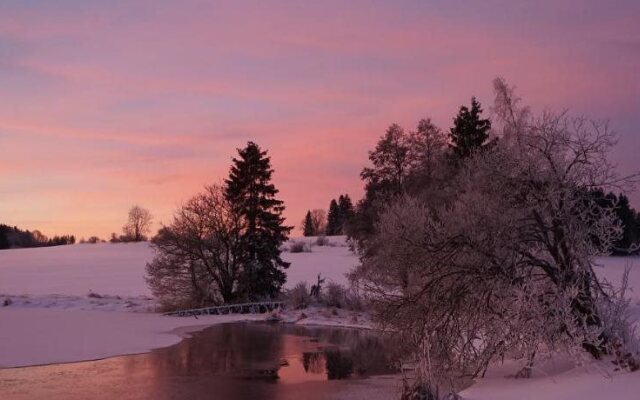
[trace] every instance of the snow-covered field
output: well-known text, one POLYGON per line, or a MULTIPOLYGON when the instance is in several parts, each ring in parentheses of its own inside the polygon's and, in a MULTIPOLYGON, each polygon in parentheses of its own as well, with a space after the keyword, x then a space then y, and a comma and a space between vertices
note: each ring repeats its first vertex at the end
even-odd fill
MULTIPOLYGON (((144 279, 146 263, 153 258, 153 250, 147 242, 141 243, 122 243, 80 244, 76 245, 0 251, 0 294, 40 296, 57 295, 86 297, 91 292, 102 295, 126 297, 152 296, 144 279)), ((318 273, 330 280, 343 284, 347 282, 344 275, 359 261, 346 246, 344 237, 334 237, 329 239, 333 246, 312 246, 312 252, 295 253, 283 252, 283 259, 292 263, 287 272, 288 279, 286 286, 290 287, 301 281, 315 282, 318 273)), ((304 238, 305 242, 313 243, 315 238, 304 238)))
MULTIPOLYGON (((250 318, 265 318, 262 316, 214 316, 195 318, 168 317, 152 312, 157 308, 144 279, 145 265, 154 255, 149 243, 108 244, 105 243, 0 251, 0 368, 95 359, 116 355, 137 353, 177 343, 186 331, 205 327, 212 324, 250 318), (2 307, 5 301, 11 304, 2 307)), ((315 282, 318 273, 330 280, 346 284, 345 273, 358 261, 345 245, 344 238, 331 238, 332 246, 312 246, 312 252, 294 253, 284 252, 283 257, 292 264, 288 272, 289 280, 286 286, 290 287, 301 281, 315 282)), ((344 313, 340 316, 326 315, 320 310, 316 310, 298 323, 361 326, 366 323, 362 318, 344 313)), ((298 315, 286 315, 290 319, 297 319, 298 315)), ((310 244, 314 239, 304 238, 310 244)))
MULTIPOLYGON (((132 244, 90 244, 46 248, 0 251, 0 368, 7 367, 95 359, 116 355, 142 352, 176 343, 188 332, 212 324, 262 316, 215 316, 195 318, 166 317, 152 312, 155 306, 144 280, 144 267, 154 254, 147 243, 132 244), (10 299, 11 305, 1 307, 5 300, 10 299)), ((515 366, 508 364, 494 366, 485 379, 481 379, 462 393, 464 399, 472 400, 533 399, 537 400, 596 399, 640 399, 640 374, 615 373, 607 363, 597 362, 577 367, 561 359, 539 367, 532 378, 516 380, 506 376, 515 372, 515 366)), ((318 273, 330 280, 346 284, 345 274, 358 262, 357 258, 346 246, 343 238, 332 238, 334 246, 313 247, 311 252, 282 254, 291 263, 286 287, 291 287, 300 281, 315 282, 318 273)), ((640 258, 620 258, 604 257, 599 260, 598 274, 614 283, 619 282, 627 265, 631 264, 630 284, 633 312, 640 317, 640 258)), ((367 326, 368 321, 361 316, 344 312, 337 317, 323 310, 308 310, 302 323, 367 326)), ((288 315, 294 319, 299 315, 288 315)))

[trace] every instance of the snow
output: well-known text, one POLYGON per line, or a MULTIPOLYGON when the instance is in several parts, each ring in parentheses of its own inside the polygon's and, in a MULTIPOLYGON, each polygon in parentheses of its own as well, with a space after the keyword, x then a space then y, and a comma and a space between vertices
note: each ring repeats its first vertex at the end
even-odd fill
POLYGON ((511 363, 489 370, 486 378, 477 380, 475 384, 460 393, 464 400, 597 400, 605 399, 614 400, 623 400, 640 398, 640 373, 617 372, 603 362, 594 362, 586 366, 577 367, 569 366, 559 371, 553 371, 557 366, 552 365, 538 369, 532 378, 526 379, 515 379, 509 376, 517 367, 511 363))
MULTIPOLYGON (((145 282, 145 266, 153 257, 153 249, 149 243, 116 243, 84 244, 28 249, 6 250, 0 252, 0 294, 11 295, 49 295, 86 296, 91 292, 103 295, 127 297, 152 296, 145 282)), ((291 287, 301 281, 316 282, 318 272, 325 278, 346 285, 347 280, 344 274, 357 264, 357 257, 347 248, 344 237, 329 237, 331 246, 313 246, 311 252, 298 253, 282 252, 284 261, 291 262, 291 266, 287 271, 288 278, 285 287, 291 287)), ((299 239, 314 244, 316 237, 299 239)))
MULTIPOLYGON (((11 305, 0 308, 0 368, 94 359, 124 354, 138 353, 177 343, 185 334, 212 324, 248 319, 262 319, 266 316, 209 316, 196 319, 164 316, 150 312, 156 307, 144 280, 144 266, 153 256, 153 249, 146 243, 124 244, 88 244, 47 248, 0 251, 0 303, 10 297, 11 305)), ((613 400, 634 398, 640 391, 640 373, 615 372, 607 362, 596 362, 578 367, 561 358, 537 367, 531 379, 515 379, 511 377, 519 367, 509 361, 491 367, 486 378, 480 379, 460 394, 467 400, 504 400, 508 399, 563 400, 571 399, 592 400, 605 398, 613 400)), ((330 238, 331 246, 312 246, 311 252, 297 253, 283 252, 283 258, 291 263, 286 287, 291 287, 300 281, 314 283, 319 273, 328 280, 347 284, 346 274, 359 260, 348 248, 343 237, 330 238)), ((279 314, 283 320, 290 323, 371 328, 371 321, 361 314, 343 310, 333 311, 320 308, 310 308, 305 310, 291 310, 279 314)), ((632 310, 640 318, 640 257, 603 257, 598 259, 597 275, 618 285, 627 266, 631 267, 629 281, 632 310)), ((313 244, 316 238, 302 238, 306 243, 313 244)))
POLYGON ((185 332, 197 330, 212 324, 244 320, 254 316, 241 315, 201 317, 197 320, 190 318, 167 317, 160 314, 141 313, 48 309, 29 309, 6 307, 0 311, 1 328, 0 333, 0 367, 14 367, 97 359, 124 354, 132 354, 150 351, 155 348, 170 346, 180 341, 185 332), (189 328, 178 332, 176 328, 189 328))
POLYGON ((24 294, 35 295, 48 295, 52 294, 85 296, 90 292, 112 295, 129 296, 151 295, 144 279, 145 265, 153 256, 153 250, 147 242, 141 243, 117 243, 83 244, 27 249, 5 250, 0 252, 0 293, 16 295, 24 294))
MULTIPOLYGON (((262 319, 267 316, 211 316, 192 318, 169 317, 154 313, 156 305, 144 281, 145 265, 153 256, 153 248, 147 243, 103 243, 0 251, 0 303, 9 298, 11 304, 0 309, 0 367, 12 367, 96 359, 110 356, 143 352, 158 347, 168 346, 181 340, 181 333, 214 324, 246 319, 262 319)), ((294 254, 284 251, 283 258, 291 263, 287 288, 301 281, 315 282, 318 273, 330 280, 346 284, 345 274, 358 260, 347 248, 343 237, 331 238, 331 246, 312 246, 312 252, 294 254)), ((367 320, 341 311, 341 315, 334 315, 320 309, 306 310, 303 319, 300 311, 289 311, 281 315, 288 322, 339 326, 364 327, 370 324, 367 320)), ((311 244, 316 238, 304 238, 311 244)))
MULTIPOLYGON (((598 400, 602 399, 621 400, 640 398, 640 372, 630 373, 623 371, 613 371, 612 365, 605 361, 599 362, 594 361, 587 365, 575 367, 572 363, 558 359, 554 362, 545 363, 536 367, 531 379, 515 379, 511 377, 519 367, 507 361, 503 366, 499 364, 490 368, 485 378, 477 380, 474 385, 460 393, 465 400, 574 400, 598 400)), ((616 286, 620 284, 626 267, 631 267, 628 281, 629 289, 627 294, 631 301, 631 311, 636 318, 640 319, 640 257, 601 257, 597 259, 596 275, 616 286)))

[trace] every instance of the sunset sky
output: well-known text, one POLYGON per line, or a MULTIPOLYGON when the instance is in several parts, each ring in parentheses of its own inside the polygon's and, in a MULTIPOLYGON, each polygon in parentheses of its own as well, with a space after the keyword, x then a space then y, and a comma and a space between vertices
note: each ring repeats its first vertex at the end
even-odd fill
MULTIPOLYGON (((0 6, 0 223, 41 230, 48 235, 67 233, 107 238, 111 232, 119 232, 130 206, 137 203, 151 210, 157 220, 168 224, 175 208, 206 185, 224 179, 236 149, 252 139, 269 151, 289 223, 298 225, 308 208, 326 208, 331 198, 347 192, 357 201, 363 189, 358 174, 367 161, 367 152, 392 121, 411 129, 421 117, 431 117, 442 129, 448 129, 459 106, 477 95, 487 111, 492 100, 492 78, 504 76, 535 110, 552 108, 609 120, 621 139, 614 156, 624 174, 640 168, 640 1, 317 1, 38 1, 1 1, 0 6)), ((640 209, 640 195, 632 194, 632 205, 640 209)))

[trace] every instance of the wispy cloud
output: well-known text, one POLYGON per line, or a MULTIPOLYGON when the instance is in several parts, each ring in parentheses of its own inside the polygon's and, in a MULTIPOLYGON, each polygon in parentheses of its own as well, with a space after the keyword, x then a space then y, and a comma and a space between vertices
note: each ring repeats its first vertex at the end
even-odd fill
POLYGON ((637 134, 640 55, 638 47, 640 7, 636 1, 619 1, 616 6, 594 1, 503 2, 490 0, 472 8, 467 1, 338 2, 148 1, 134 2, 65 1, 57 2, 6 1, 0 8, 0 221, 55 232, 72 231, 82 235, 103 235, 119 228, 129 203, 146 204, 165 223, 176 206, 206 184, 223 178, 236 148, 253 139, 270 150, 276 171, 275 179, 288 206, 289 223, 296 224, 307 208, 326 207, 331 198, 345 191, 357 199, 361 193, 358 171, 366 162, 367 151, 392 121, 411 127, 420 117, 429 116, 446 129, 458 106, 475 94, 486 104, 491 102, 491 79, 499 74, 518 86, 523 97, 536 108, 567 108, 601 118, 611 117, 625 145, 617 156, 623 169, 639 165, 627 149, 640 146, 637 134))

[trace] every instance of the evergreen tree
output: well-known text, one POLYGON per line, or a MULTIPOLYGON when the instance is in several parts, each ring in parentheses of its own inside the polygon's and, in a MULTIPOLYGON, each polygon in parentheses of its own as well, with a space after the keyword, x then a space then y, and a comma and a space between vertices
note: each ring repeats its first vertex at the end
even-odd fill
POLYGON ((303 235, 306 236, 312 236, 316 235, 316 228, 313 221, 310 209, 306 215, 303 224, 303 235))
POLYGON ((0 226, 0 249, 9 249, 11 246, 9 240, 7 236, 7 229, 3 229, 5 228, 4 226, 0 226))
POLYGON ((482 109, 480 103, 472 96, 471 109, 461 105, 458 115, 454 119, 454 126, 450 131, 451 147, 455 155, 459 158, 464 158, 468 157, 473 153, 486 147, 491 127, 491 123, 489 119, 481 119, 482 109))
POLYGON ((347 231, 347 226, 351 221, 354 214, 354 210, 352 202, 348 194, 340 195, 339 198, 338 203, 340 219, 340 233, 344 235, 347 231))
POLYGON ((243 274, 239 280, 241 294, 250 299, 275 296, 280 290, 286 279, 284 271, 290 264, 282 261, 280 247, 288 238, 291 227, 285 226, 282 214, 285 207, 281 200, 275 199, 278 191, 271 181, 273 170, 266 151, 262 151, 258 145, 249 141, 246 147, 238 150, 239 158, 234 158, 229 177, 226 181, 225 196, 244 220, 244 226, 239 243, 240 262, 243 267, 243 274))
POLYGON ((338 203, 335 199, 332 199, 329 209, 328 215, 328 219, 326 231, 327 236, 339 235, 341 230, 340 209, 338 203))
POLYGON ((640 242, 640 220, 636 210, 631 207, 628 199, 625 195, 621 194, 619 196, 612 192, 606 193, 601 189, 590 190, 590 194, 598 206, 611 209, 612 208, 621 224, 622 230, 622 237, 615 242, 610 250, 615 255, 625 255, 638 253, 640 242))

